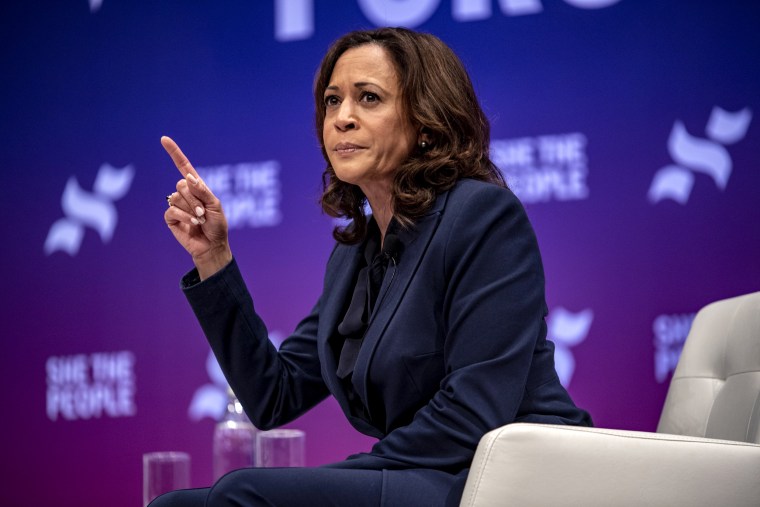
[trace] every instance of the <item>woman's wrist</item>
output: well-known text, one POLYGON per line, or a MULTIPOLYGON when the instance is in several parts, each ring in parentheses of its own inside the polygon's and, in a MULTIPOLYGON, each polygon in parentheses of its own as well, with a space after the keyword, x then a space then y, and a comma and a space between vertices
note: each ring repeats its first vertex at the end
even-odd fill
POLYGON ((229 264, 233 259, 230 247, 226 244, 203 253, 197 257, 193 257, 193 261, 197 269, 201 281, 206 279, 213 275, 229 264))

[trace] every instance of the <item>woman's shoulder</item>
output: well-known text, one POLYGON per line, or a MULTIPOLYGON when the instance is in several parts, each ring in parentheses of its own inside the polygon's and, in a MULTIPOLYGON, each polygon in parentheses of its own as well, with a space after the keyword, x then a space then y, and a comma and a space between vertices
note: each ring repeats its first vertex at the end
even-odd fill
POLYGON ((479 180, 469 179, 461 179, 449 190, 447 200, 449 201, 448 205, 461 206, 470 203, 477 206, 486 205, 492 205, 498 203, 505 205, 517 205, 521 207, 519 200, 509 188, 498 185, 494 183, 479 180))

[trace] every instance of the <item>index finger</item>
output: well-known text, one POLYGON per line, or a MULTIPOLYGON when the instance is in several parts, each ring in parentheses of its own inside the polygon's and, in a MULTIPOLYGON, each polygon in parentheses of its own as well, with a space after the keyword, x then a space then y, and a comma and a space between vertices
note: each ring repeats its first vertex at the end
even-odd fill
POLYGON ((184 154, 176 143, 172 139, 167 136, 161 136, 161 144, 172 159, 175 165, 184 178, 189 173, 193 174, 195 177, 200 178, 198 174, 188 159, 184 154))

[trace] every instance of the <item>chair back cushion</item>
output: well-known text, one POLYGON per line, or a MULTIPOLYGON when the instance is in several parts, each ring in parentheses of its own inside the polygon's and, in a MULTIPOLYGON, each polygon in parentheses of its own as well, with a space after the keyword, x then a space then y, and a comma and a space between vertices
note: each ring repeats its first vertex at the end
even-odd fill
POLYGON ((663 433, 695 436, 756 443, 760 443, 760 292, 750 294, 712 303, 699 311, 693 323, 671 382, 657 431, 663 433))

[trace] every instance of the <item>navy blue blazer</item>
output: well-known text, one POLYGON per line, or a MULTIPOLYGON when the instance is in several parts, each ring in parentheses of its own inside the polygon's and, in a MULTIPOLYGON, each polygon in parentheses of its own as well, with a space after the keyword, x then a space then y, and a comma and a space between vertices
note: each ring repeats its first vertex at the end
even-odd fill
POLYGON ((262 430, 278 426, 295 419, 330 394, 335 397, 351 424, 359 431, 379 439, 370 452, 353 456, 338 466, 372 469, 431 469, 457 474, 468 468, 480 438, 489 430, 514 421, 583 425, 591 425, 589 415, 575 406, 559 382, 553 363, 553 345, 546 340, 544 274, 535 235, 520 202, 508 189, 467 179, 440 195, 429 212, 412 227, 397 234, 404 245, 396 266, 389 266, 351 378, 355 390, 370 410, 367 421, 351 415, 346 393, 336 374, 335 335, 351 294, 363 245, 337 245, 328 260, 323 292, 314 308, 277 351, 268 340, 266 327, 258 315, 235 262, 199 284, 196 271, 183 278, 183 289, 228 380, 253 423, 262 430))

